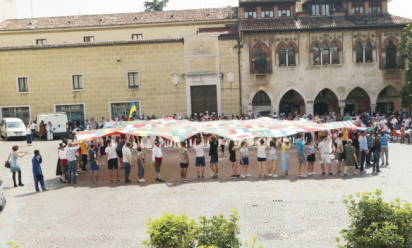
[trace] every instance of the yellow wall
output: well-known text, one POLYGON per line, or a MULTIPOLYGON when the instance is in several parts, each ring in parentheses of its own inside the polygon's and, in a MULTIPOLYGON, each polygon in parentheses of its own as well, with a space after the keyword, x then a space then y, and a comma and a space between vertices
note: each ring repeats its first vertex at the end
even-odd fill
POLYGON ((102 28, 102 27, 91 29, 55 30, 45 30, 17 32, 0 32, 0 47, 6 47, 25 46, 36 45, 36 39, 47 39, 47 44, 64 44, 83 43, 84 36, 95 36, 95 42, 120 41, 130 41, 132 34, 138 33, 143 35, 144 40, 159 39, 183 38, 182 37, 195 35, 199 28, 210 27, 224 27, 224 24, 199 24, 191 24, 179 25, 173 24, 154 26, 135 26, 102 28))

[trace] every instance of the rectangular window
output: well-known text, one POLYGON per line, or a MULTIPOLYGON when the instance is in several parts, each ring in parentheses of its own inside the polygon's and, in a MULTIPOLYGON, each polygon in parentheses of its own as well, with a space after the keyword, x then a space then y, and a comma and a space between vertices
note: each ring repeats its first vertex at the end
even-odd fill
POLYGON ((283 17, 287 17, 291 16, 291 12, 290 9, 282 9, 278 10, 278 16, 283 17))
POLYGON ((87 43, 88 43, 94 42, 94 36, 85 36, 84 38, 84 42, 87 43))
POLYGON ((72 75, 72 84, 73 90, 82 90, 84 89, 83 84, 83 76, 81 75, 72 75))
POLYGON ((132 40, 136 41, 137 40, 143 40, 143 34, 132 34, 132 40))
POLYGON ((245 18, 248 19, 255 19, 257 16, 256 12, 257 13, 255 10, 248 10, 246 11, 245 12, 245 18))
POLYGON ((330 5, 328 4, 322 4, 321 7, 321 15, 324 16, 330 16, 330 5))
POLYGON ((36 45, 44 45, 48 42, 47 41, 46 39, 36 39, 36 45))
POLYGON ((139 87, 138 80, 138 78, 139 80, 138 75, 139 77, 138 72, 128 72, 128 88, 137 88, 139 87))
POLYGON ((27 93, 29 92, 28 85, 28 78, 26 77, 20 77, 17 79, 18 87, 18 92, 21 93, 27 93))
POLYGON ((382 13, 381 12, 381 6, 372 6, 370 7, 371 9, 371 13, 376 14, 382 13))
POLYGON ((352 11, 353 14, 364 14, 364 6, 362 5, 356 5, 358 6, 353 6, 352 11))
POLYGON ((312 16, 319 16, 320 14, 320 5, 316 4, 315 4, 313 5, 312 6, 312 16))
POLYGON ((30 109, 27 105, 27 107, 5 107, 1 108, 1 114, 2 118, 8 118, 6 117, 13 118, 19 118, 23 120, 24 122, 24 123, 28 124, 30 120, 30 109))
POLYGON ((73 123, 78 122, 82 125, 85 119, 84 105, 82 104, 69 104, 65 105, 61 104, 63 105, 55 105, 55 111, 58 112, 64 112, 67 114, 68 120, 68 121, 73 123))
POLYGON ((137 111, 133 114, 133 116, 138 117, 140 116, 140 103, 136 101, 132 101, 128 102, 124 102, 112 103, 110 104, 111 112, 111 120, 128 120, 129 118, 130 111, 132 106, 136 106, 137 111))
POLYGON ((261 15, 262 18, 273 18, 274 15, 273 10, 262 10, 261 15))

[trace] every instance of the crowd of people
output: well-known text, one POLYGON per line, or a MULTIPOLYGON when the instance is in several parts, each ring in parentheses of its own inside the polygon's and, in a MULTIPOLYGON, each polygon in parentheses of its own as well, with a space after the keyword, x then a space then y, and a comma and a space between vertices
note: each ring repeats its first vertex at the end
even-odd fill
MULTIPOLYGON (((410 143, 411 117, 393 116, 387 117, 376 115, 363 114, 358 116, 355 121, 360 128, 356 130, 350 130, 344 129, 325 132, 304 133, 282 138, 268 138, 238 141, 229 140, 206 133, 198 134, 179 144, 175 142, 159 137, 139 137, 122 135, 102 138, 89 142, 69 142, 63 139, 58 148, 58 160, 56 172, 62 183, 77 184, 77 174, 89 171, 90 180, 95 183, 100 181, 100 170, 102 166, 107 166, 110 183, 120 183, 120 171, 124 171, 123 181, 127 184, 131 183, 134 177, 138 183, 145 183, 145 169, 147 165, 153 165, 155 172, 155 180, 162 183, 161 170, 164 159, 163 149, 178 149, 178 161, 182 182, 187 182, 188 171, 193 164, 196 168, 197 180, 205 179, 205 169, 208 161, 212 173, 211 177, 215 179, 223 175, 219 172, 219 163, 224 159, 228 159, 231 167, 231 178, 243 178, 250 177, 251 166, 257 166, 257 177, 262 178, 288 176, 292 158, 298 161, 298 177, 312 177, 315 173, 315 166, 319 165, 321 176, 334 175, 334 171, 343 177, 366 173, 366 168, 372 167, 372 173, 380 173, 381 167, 389 165, 388 150, 388 142, 410 143), (256 162, 251 159, 251 153, 256 149, 256 162), (137 167, 136 177, 131 175, 132 167, 137 167), (195 156, 194 161, 190 160, 190 152, 195 156), (151 159, 146 158, 151 150, 151 159)), ((18 146, 13 146, 9 158, 14 185, 16 187, 24 185, 21 180, 21 171, 18 159, 28 154, 20 151, 18 146)), ((35 150, 32 161, 34 181, 36 191, 46 189, 41 168, 42 159, 39 151, 35 150)), ((336 119, 333 115, 321 118, 315 116, 314 120, 322 122, 336 119)), ((93 128, 102 128, 101 123, 92 122, 93 128)), ((311 118, 311 116, 297 116, 293 119, 311 118)), ((212 116, 202 120, 221 119, 212 116)))

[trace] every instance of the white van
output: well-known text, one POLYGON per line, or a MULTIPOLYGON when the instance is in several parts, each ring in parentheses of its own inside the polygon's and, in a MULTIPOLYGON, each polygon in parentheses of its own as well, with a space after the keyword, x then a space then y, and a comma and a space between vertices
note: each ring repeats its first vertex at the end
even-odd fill
POLYGON ((36 124, 36 133, 39 133, 39 128, 42 121, 46 124, 50 121, 52 123, 53 131, 53 137, 57 136, 62 137, 67 135, 67 128, 68 118, 66 113, 64 112, 59 112, 55 113, 42 113, 37 115, 36 124))
POLYGON ((17 137, 26 137, 26 127, 24 123, 21 119, 17 118, 3 118, 1 122, 0 123, 0 134, 6 141, 8 138, 17 137))

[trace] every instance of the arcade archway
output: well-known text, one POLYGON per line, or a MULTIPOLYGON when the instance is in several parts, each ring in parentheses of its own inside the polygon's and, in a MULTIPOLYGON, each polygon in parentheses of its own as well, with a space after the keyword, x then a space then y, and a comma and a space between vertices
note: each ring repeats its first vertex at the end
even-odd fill
POLYGON ((344 111, 344 114, 354 115, 365 112, 370 112, 371 110, 371 103, 370 98, 366 91, 360 87, 356 87, 349 93, 346 99, 346 103, 344 111))
POLYGON ((399 90, 392 86, 388 86, 382 90, 378 96, 377 100, 376 111, 380 113, 392 113, 401 109, 401 99, 399 90))
POLYGON ((328 114, 332 112, 339 113, 339 103, 338 98, 335 93, 334 93, 329 89, 326 88, 321 91, 316 97, 314 103, 314 114, 319 115, 324 115, 328 114))
POLYGON ((253 113, 262 116, 269 116, 271 112, 272 109, 270 97, 263 91, 262 90, 258 92, 257 92, 253 98, 252 103, 252 109, 253 113))
POLYGON ((285 113, 286 115, 295 114, 300 114, 305 113, 305 103, 303 98, 297 91, 293 90, 289 90, 281 99, 279 106, 279 113, 285 113))

